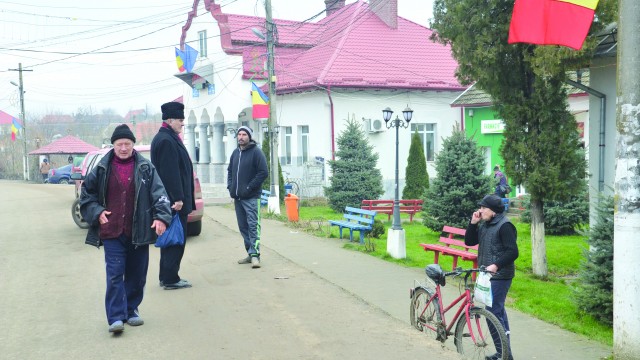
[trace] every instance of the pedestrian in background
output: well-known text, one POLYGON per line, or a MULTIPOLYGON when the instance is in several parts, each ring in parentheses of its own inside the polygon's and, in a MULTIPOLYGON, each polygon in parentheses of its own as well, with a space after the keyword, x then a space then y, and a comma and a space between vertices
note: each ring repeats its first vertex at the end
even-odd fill
POLYGON ((163 184, 150 161, 146 159, 134 150, 135 137, 127 125, 123 124, 115 128, 111 140, 113 147, 100 161, 86 177, 81 187, 80 208, 82 216, 90 225, 85 242, 96 247, 104 246, 107 287, 106 288, 105 303, 109 332, 118 333, 123 331, 125 322, 132 326, 139 326, 145 324, 139 314, 138 308, 143 299, 149 260, 149 244, 153 244, 164 231, 171 220, 171 211, 163 184))
MULTIPOLYGON (((517 232, 515 227, 504 214, 504 205, 501 198, 494 194, 485 196, 478 204, 480 207, 472 216, 465 235, 465 245, 470 246, 479 245, 478 252, 478 266, 485 266, 487 271, 493 273, 491 280, 491 289, 493 300, 492 306, 486 308, 496 316, 505 329, 508 339, 510 339, 510 331, 508 319, 504 304, 515 273, 515 261, 519 255, 517 243, 517 232)), ((486 359, 501 359, 501 354, 500 342, 494 337, 498 353, 486 359)))
POLYGON ((505 175, 500 171, 500 167, 497 165, 493 168, 494 172, 495 194, 501 198, 505 198, 505 197, 507 193, 508 183, 505 175))
POLYGON ((253 130, 246 126, 241 126, 236 133, 237 142, 238 146, 231 155, 227 171, 227 188, 234 201, 235 209, 239 230, 243 238, 247 256, 239 260, 238 264, 252 264, 252 268, 260 268, 260 200, 262 189, 262 184, 268 175, 268 171, 265 156, 252 138, 253 130))
POLYGON ((51 168, 51 166, 49 163, 48 159, 44 158, 41 163, 39 168, 43 181, 43 183, 46 183, 48 179, 48 173, 51 168))
MULTIPOLYGON (((163 123, 151 144, 151 159, 164 185, 170 200, 173 213, 177 213, 183 228, 185 240, 187 236, 187 218, 189 213, 195 209, 195 194, 193 168, 192 163, 186 148, 179 136, 183 129, 184 123, 184 104, 177 102, 169 102, 161 106, 163 123)), ((175 245, 160 249, 159 277, 160 285, 167 290, 188 288, 193 285, 187 280, 180 277, 179 272, 185 249, 186 242, 182 245, 175 245)))

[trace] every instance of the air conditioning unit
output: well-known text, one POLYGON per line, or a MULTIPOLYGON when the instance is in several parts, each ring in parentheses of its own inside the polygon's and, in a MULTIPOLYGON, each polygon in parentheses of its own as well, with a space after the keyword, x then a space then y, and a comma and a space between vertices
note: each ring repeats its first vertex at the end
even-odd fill
POLYGON ((369 133, 376 133, 384 131, 384 126, 382 120, 378 119, 370 119, 369 122, 370 122, 369 127, 369 133))

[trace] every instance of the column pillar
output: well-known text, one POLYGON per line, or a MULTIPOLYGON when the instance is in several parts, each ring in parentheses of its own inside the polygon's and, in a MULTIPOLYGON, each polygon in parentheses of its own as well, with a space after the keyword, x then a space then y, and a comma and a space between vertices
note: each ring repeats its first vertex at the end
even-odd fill
POLYGON ((184 129, 184 142, 192 162, 196 162, 195 141, 195 124, 185 124, 184 129))
POLYGON ((199 142, 200 146, 199 153, 199 164, 210 164, 210 152, 211 154, 210 144, 208 136, 208 130, 209 124, 200 123, 202 124, 198 124, 199 132, 199 142))

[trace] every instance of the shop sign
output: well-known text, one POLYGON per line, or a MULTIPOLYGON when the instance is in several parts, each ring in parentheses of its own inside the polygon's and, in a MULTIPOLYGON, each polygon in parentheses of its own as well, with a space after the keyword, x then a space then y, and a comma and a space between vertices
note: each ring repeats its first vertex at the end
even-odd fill
POLYGON ((481 122, 481 133, 484 134, 503 133, 504 131, 505 126, 503 121, 501 120, 484 120, 482 121, 481 122))

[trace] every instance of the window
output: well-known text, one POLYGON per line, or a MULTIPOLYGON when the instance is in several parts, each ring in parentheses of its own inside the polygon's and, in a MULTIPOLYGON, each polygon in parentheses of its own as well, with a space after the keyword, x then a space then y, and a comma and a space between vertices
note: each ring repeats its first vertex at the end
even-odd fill
POLYGON ((292 161, 292 153, 291 149, 292 145, 292 127, 283 127, 283 147, 282 147, 284 151, 284 165, 291 165, 292 161))
POLYGON ((436 124, 419 124, 415 123, 411 125, 411 130, 412 134, 417 131, 420 137, 423 147, 425 151, 425 155, 426 161, 434 161, 435 150, 436 128, 436 124))
POLYGON ((309 126, 300 126, 300 133, 301 155, 302 153, 301 163, 303 164, 307 163, 307 162, 309 158, 309 126))
POLYGON ((207 57, 207 36, 206 29, 202 31, 198 32, 199 40, 199 53, 200 57, 207 57))

